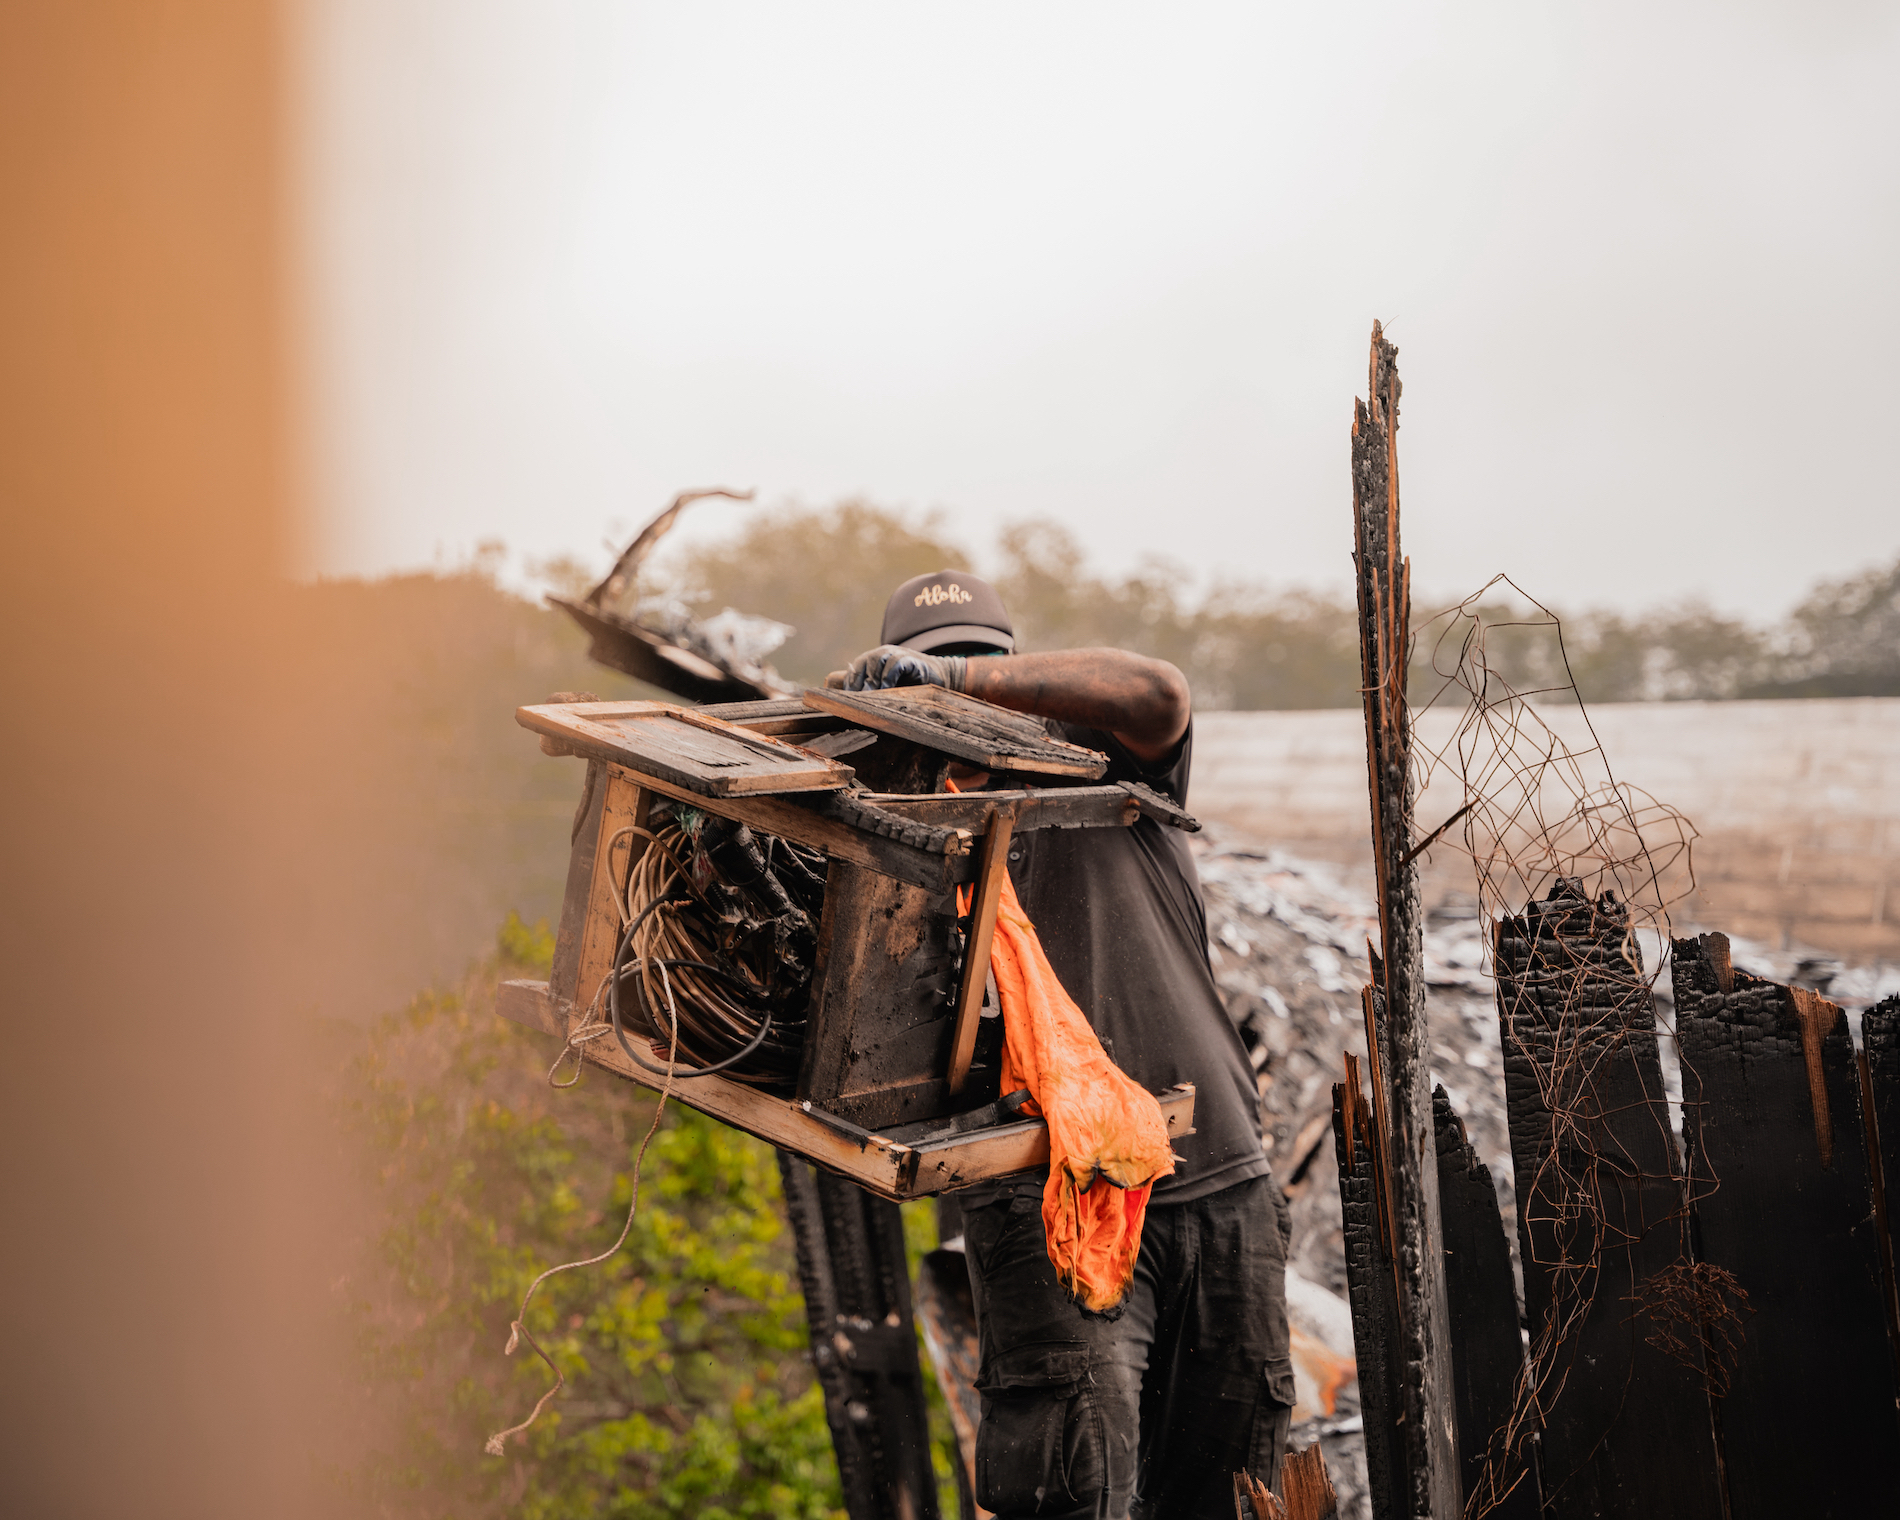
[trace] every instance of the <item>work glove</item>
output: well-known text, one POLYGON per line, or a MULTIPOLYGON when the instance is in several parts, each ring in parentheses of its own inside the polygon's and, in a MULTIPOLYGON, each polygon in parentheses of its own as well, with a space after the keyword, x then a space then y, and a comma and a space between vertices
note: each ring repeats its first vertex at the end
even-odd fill
POLYGON ((843 673, 835 673, 826 682, 850 691, 879 690, 895 687, 933 684, 955 691, 962 691, 966 662, 962 656, 934 656, 895 645, 883 645, 862 654, 843 673))

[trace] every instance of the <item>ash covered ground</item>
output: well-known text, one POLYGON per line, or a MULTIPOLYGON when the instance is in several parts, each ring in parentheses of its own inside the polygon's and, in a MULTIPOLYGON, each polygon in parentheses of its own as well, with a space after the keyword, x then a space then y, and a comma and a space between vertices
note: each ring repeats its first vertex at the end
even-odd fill
MULTIPOLYGON (((1211 956, 1217 981, 1257 1068, 1270 1156, 1292 1214, 1288 1293, 1299 1395, 1293 1445, 1322 1441, 1344 1518, 1369 1517, 1357 1384, 1351 1377, 1352 1340, 1332 1126, 1332 1086, 1343 1078, 1343 1052, 1366 1052, 1359 991, 1367 979, 1367 940, 1377 936, 1376 908, 1328 866, 1291 857, 1212 824, 1193 841, 1207 904, 1211 956)), ((1429 914, 1425 958, 1434 1052, 1433 1073, 1465 1120, 1472 1142, 1492 1171, 1515 1260, 1514 1200, 1506 1124, 1502 1060, 1491 978, 1483 971, 1483 945, 1475 901, 1453 898, 1429 914)))

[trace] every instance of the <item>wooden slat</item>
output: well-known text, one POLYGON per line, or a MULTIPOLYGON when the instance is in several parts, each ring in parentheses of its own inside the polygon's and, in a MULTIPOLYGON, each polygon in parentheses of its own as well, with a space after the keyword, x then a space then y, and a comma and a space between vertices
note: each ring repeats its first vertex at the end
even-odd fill
POLYGON ((1353 498, 1353 548, 1367 751, 1372 854, 1379 912, 1378 987, 1383 1007, 1382 1048, 1369 1047, 1385 1161, 1391 1240, 1397 1260, 1398 1337, 1405 1370, 1398 1383, 1410 1513, 1444 1515, 1461 1510, 1456 1432, 1453 1426, 1450 1337, 1438 1216, 1436 1167, 1432 1164, 1431 1051, 1422 956, 1422 912, 1414 854, 1414 775, 1406 678, 1410 633, 1409 563, 1402 551, 1397 440, 1401 386, 1393 347, 1376 321, 1371 334, 1367 399, 1355 403, 1350 445, 1353 498))
POLYGON ((1052 738, 1038 720, 962 694, 928 686, 862 692, 810 689, 800 697, 809 707, 839 715, 859 725, 910 740, 985 769, 1096 778, 1106 773, 1107 759, 1098 753, 1052 738))
POLYGON ((572 752, 617 763, 709 798, 842 788, 853 778, 851 767, 780 742, 772 737, 692 710, 651 702, 592 702, 524 706, 516 712, 517 723, 554 740, 572 752))
POLYGON ((1696 1221, 1702 1259, 1733 1274, 1750 1299, 1731 1387, 1717 1407, 1733 1520, 1764 1520, 1768 1516, 1893 1514, 1896 1498, 1896 1378, 1887 1340, 1882 1267, 1875 1234, 1857 1065, 1845 1017, 1837 1006, 1735 969, 1724 992, 1716 961, 1696 939, 1674 943, 1674 985, 1684 1073, 1684 1104, 1698 1185, 1696 1221), (1801 1430, 1801 1461, 1787 1460, 1791 1411, 1826 1410, 1801 1430))
POLYGON ((570 853, 550 979, 556 995, 572 1002, 576 996, 580 954, 594 874, 594 864, 599 842, 599 823, 607 788, 605 762, 587 760, 577 818, 571 832, 570 853))
POLYGON ((1130 825, 1140 814, 1140 804, 1120 787, 1077 787, 1042 790, 982 791, 926 795, 873 793, 860 796, 860 800, 903 817, 941 827, 958 827, 980 833, 993 806, 1008 805, 1016 807, 1016 833, 1050 827, 1114 827, 1130 825))
MULTIPOLYGON (((882 1197, 897 1201, 935 1194, 1048 1164, 1047 1126, 1040 1120, 1024 1120, 911 1144, 898 1143, 826 1115, 808 1105, 716 1075, 677 1081, 674 1097, 679 1102, 844 1175, 882 1197)), ((498 990, 497 1014, 565 1041, 574 1011, 551 996, 547 982, 505 981, 498 990)), ((608 1038, 587 1041, 583 1048, 587 1063, 654 1091, 664 1087, 664 1078, 639 1068, 608 1038)), ((1172 1138, 1193 1133, 1194 1088, 1185 1084, 1157 1096, 1172 1138)))
POLYGON ((974 838, 968 831, 937 829, 864 804, 844 793, 705 799, 685 787, 617 765, 612 770, 657 793, 709 809, 765 833, 777 835, 874 872, 932 890, 944 890, 975 878, 974 838))
MULTIPOLYGON (((1025 1119, 982 1129, 909 1142, 913 1158, 907 1196, 921 1196, 950 1191, 992 1178, 1048 1164, 1047 1127, 1041 1119, 1025 1119)), ((1181 1084, 1156 1095, 1171 1142, 1192 1134, 1195 1090, 1191 1084, 1181 1084)))
POLYGON ((1371 1116, 1354 1055, 1345 1056, 1347 1081, 1334 1086, 1334 1135, 1342 1213, 1342 1228, 1373 1520, 1411 1520, 1405 1449, 1400 1436, 1398 1308, 1392 1262, 1382 1243, 1378 1179, 1374 1165, 1371 1116))
POLYGON ((948 1088, 951 1096, 961 1095, 966 1085, 975 1047, 980 1010, 989 973, 994 933, 1015 813, 1014 805, 993 806, 984 839, 979 874, 973 893, 970 930, 957 1002, 948 1071, 948 1088))
POLYGON ((811 712, 798 697, 780 699, 729 702, 708 705, 698 709, 701 713, 730 722, 769 732, 765 725, 775 721, 789 718, 807 722, 811 712))
POLYGON ((926 795, 862 794, 858 800, 904 817, 941 826, 980 829, 991 805, 1014 805, 1017 810, 1014 828, 1017 833, 1048 828, 1128 827, 1144 814, 1163 824, 1193 832, 1200 828, 1198 821, 1161 794, 1139 784, 1124 783, 1107 786, 988 791, 926 795))
MULTIPOLYGON (((918 1264, 915 1308, 956 1443, 956 1485, 965 1518, 975 1512, 975 1443, 981 1416, 981 1397, 975 1389, 981 1371, 980 1340, 964 1251, 939 1248, 924 1255, 918 1264)), ((953 1233, 940 1222, 939 1235, 947 1240, 953 1233)), ((989 1520, 990 1512, 981 1510, 977 1520, 989 1520)))
POLYGON ((1542 1501, 1527 1447, 1510 1452, 1507 1428, 1524 1360, 1510 1256, 1491 1174, 1471 1143, 1442 1086, 1433 1092, 1437 1163, 1449 1315, 1453 1327, 1452 1356, 1462 1481, 1468 1507, 1477 1501, 1491 1520, 1538 1520, 1542 1501))
POLYGON ((610 848, 610 843, 622 828, 645 825, 645 792, 625 775, 604 767, 603 790, 575 974, 573 1000, 584 1009, 591 1005, 610 974, 622 927, 621 911, 616 899, 627 878, 627 868, 640 853, 647 842, 635 835, 610 848))
POLYGON ((1541 1472, 1546 1502, 1555 1520, 1629 1514, 1721 1520, 1723 1509, 1704 1376, 1650 1341, 1658 1307, 1644 1292, 1663 1272, 1687 1270, 1689 1255, 1676 1149, 1661 1074, 1652 997, 1638 961, 1626 911, 1607 894, 1593 901, 1577 883, 1559 880, 1548 897, 1498 925, 1495 963, 1526 1307, 1534 1356, 1544 1346, 1541 1472))

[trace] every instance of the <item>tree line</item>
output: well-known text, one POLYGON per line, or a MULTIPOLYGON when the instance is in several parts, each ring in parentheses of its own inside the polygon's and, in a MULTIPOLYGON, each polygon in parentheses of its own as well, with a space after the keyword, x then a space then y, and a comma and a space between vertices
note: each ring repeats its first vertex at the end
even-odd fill
MULTIPOLYGON (((668 555, 645 574, 644 594, 677 599, 705 615, 728 607, 790 623, 797 631, 773 659, 789 679, 817 684, 875 639, 885 596, 903 578, 942 568, 986 568, 1013 612, 1022 649, 1115 645, 1172 661, 1187 675, 1202 709, 1296 709, 1353 706, 1359 697, 1356 614, 1345 596, 1224 581, 1198 591, 1184 570, 1156 559, 1121 577, 1094 572, 1076 538, 1058 523, 1035 521, 1008 526, 981 566, 936 516, 912 520, 862 501, 823 508, 786 508, 756 515, 731 536, 668 555)), ((1900 695, 1900 558, 1890 566, 1816 585, 1792 613, 1778 622, 1754 625, 1696 601, 1636 614, 1589 609, 1561 616, 1561 641, 1539 610, 1512 596, 1486 596, 1479 605, 1484 621, 1501 626, 1491 643, 1492 660, 1520 690, 1562 687, 1566 666, 1585 702, 1900 695)), ((1435 606, 1416 596, 1414 698, 1430 694, 1435 606)))

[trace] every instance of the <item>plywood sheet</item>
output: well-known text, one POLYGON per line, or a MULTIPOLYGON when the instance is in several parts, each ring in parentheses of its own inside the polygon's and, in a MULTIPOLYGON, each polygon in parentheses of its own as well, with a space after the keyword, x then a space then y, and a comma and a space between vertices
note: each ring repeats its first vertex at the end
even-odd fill
POLYGON ((773 737, 669 704, 646 702, 595 702, 528 706, 517 710, 519 724, 554 739, 572 752, 606 760, 671 783, 697 795, 712 798, 844 788, 854 775, 852 769, 831 758, 809 753, 773 737))
POLYGON ((801 698, 809 708, 842 716, 861 726, 918 743, 989 770, 1036 773, 1096 779, 1106 773, 1107 759, 1097 752, 1052 738, 1038 719, 933 685, 858 692, 824 689, 808 689, 801 698))

